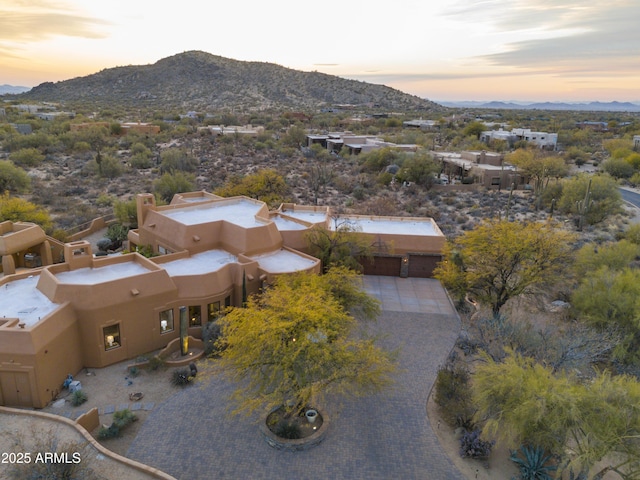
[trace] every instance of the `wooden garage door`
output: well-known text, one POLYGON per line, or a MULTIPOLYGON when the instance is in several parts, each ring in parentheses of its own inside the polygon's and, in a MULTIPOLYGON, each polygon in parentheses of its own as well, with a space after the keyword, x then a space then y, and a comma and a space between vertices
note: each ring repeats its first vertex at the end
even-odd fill
POLYGON ((29 377, 28 373, 16 372, 0 372, 0 386, 2 390, 2 398, 5 406, 12 406, 31 407, 32 405, 31 391, 29 377))
POLYGON ((442 258, 440 255, 409 255, 408 275, 409 277, 430 278, 433 276, 433 271, 442 258))
POLYGON ((401 257, 386 257, 376 256, 371 260, 365 259, 361 261, 364 269, 363 274, 368 275, 395 276, 400 276, 401 262, 401 257))

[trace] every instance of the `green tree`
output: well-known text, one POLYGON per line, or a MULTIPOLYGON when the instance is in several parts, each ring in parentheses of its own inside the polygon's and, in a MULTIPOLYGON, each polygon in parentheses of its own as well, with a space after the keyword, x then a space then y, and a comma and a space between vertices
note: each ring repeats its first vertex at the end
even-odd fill
POLYGON ((444 261, 440 263, 434 272, 434 276, 461 299, 467 292, 482 304, 489 306, 496 317, 508 300, 517 296, 537 293, 543 288, 561 281, 568 273, 566 267, 572 256, 570 244, 573 239, 571 234, 550 224, 500 221, 493 221, 481 225, 448 242, 444 249, 444 261))
POLYGON ((397 177, 399 181, 407 181, 415 183, 424 187, 430 187, 433 183, 435 178, 435 174, 440 170, 430 155, 422 153, 417 153, 404 160, 401 170, 398 173, 397 177))
POLYGON ((164 201, 166 202, 170 202, 174 195, 178 193, 187 192, 195 190, 195 177, 191 174, 190 174, 179 171, 172 174, 170 173, 166 173, 156 180, 153 185, 154 193, 164 201))
POLYGON ((19 165, 30 167, 35 167, 40 165, 44 161, 45 157, 40 151, 39 149, 33 148, 25 148, 16 151, 12 153, 9 157, 10 160, 19 165))
POLYGON ((363 237, 350 221, 337 216, 332 218, 332 228, 328 229, 322 226, 314 226, 306 233, 306 240, 312 255, 321 260, 324 272, 335 266, 344 266, 356 271, 362 271, 361 260, 366 261, 372 257, 370 242, 363 237))
POLYGON ((122 224, 127 226, 132 229, 137 228, 137 205, 135 199, 132 199, 128 201, 116 201, 114 205, 114 213, 118 221, 122 224))
POLYGON ((179 171, 186 172, 194 172, 200 162, 188 153, 184 148, 170 148, 161 152, 160 157, 161 161, 160 168, 161 173, 175 173, 179 171))
POLYGON ((563 182, 563 192, 558 204, 559 209, 569 214, 580 215, 580 209, 587 207, 584 216, 588 224, 594 224, 602 221, 610 215, 617 213, 621 211, 622 199, 616 181, 608 175, 597 175, 581 174, 563 182), (590 192, 585 206, 584 203, 588 188, 590 192), (591 187, 588 186, 591 179, 591 187))
POLYGON ((271 207, 276 206, 283 202, 287 201, 290 190, 284 178, 273 169, 264 169, 252 174, 242 177, 239 176, 231 177, 224 186, 219 188, 214 191, 215 194, 225 197, 239 196, 242 195, 262 201, 266 203, 271 207))
POLYGON ((475 136, 478 140, 482 132, 488 130, 485 124, 478 121, 474 121, 465 126, 462 133, 466 136, 475 136))
MULTIPOLYGON (((293 411, 299 411, 308 405, 321 403, 323 396, 329 393, 346 393, 354 395, 377 391, 390 383, 395 367, 393 355, 376 346, 374 340, 362 333, 358 336, 353 335, 359 324, 342 300, 334 295, 331 283, 335 276, 322 276, 306 273, 279 276, 272 288, 267 289, 261 296, 249 298, 246 308, 236 308, 221 319, 222 335, 218 342, 221 347, 221 364, 226 371, 239 385, 233 396, 238 405, 236 412, 244 411, 251 412, 261 407, 270 408, 284 405, 293 411)), ((353 290, 358 289, 357 276, 351 272, 342 284, 353 290)))
POLYGON ((625 478, 636 478, 640 471, 640 444, 637 440, 640 433, 640 413, 637 406, 640 401, 640 385, 635 379, 625 376, 612 377, 609 373, 598 373, 592 382, 582 382, 566 374, 554 375, 552 370, 511 352, 501 364, 485 357, 485 362, 478 365, 472 381, 473 398, 477 407, 476 420, 485 422, 484 433, 491 437, 503 438, 515 446, 519 444, 538 446, 559 457, 561 470, 581 473, 590 479, 601 478, 608 471, 613 471, 625 478))
POLYGON ((12 197, 6 192, 0 196, 0 218, 3 222, 8 220, 13 222, 22 221, 35 223, 39 225, 46 231, 50 231, 53 224, 48 212, 34 204, 18 197, 12 197))
POLYGON ((0 192, 8 191, 14 193, 25 193, 30 189, 31 181, 26 172, 21 168, 15 165, 10 161, 4 160, 0 162, 0 192))
POLYGON ((634 168, 632 164, 628 162, 623 158, 610 158, 602 164, 602 168, 610 175, 615 178, 620 178, 627 179, 631 177, 634 173, 634 168))

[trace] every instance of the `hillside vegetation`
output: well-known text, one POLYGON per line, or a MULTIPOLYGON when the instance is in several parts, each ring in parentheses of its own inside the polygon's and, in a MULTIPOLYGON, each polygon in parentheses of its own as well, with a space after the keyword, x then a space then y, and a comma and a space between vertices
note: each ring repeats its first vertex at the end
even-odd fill
POLYGON ((268 108, 317 108, 339 104, 378 106, 383 109, 406 110, 443 111, 444 108, 434 103, 385 86, 350 80, 316 72, 303 72, 268 63, 238 61, 199 51, 190 51, 159 60, 156 64, 137 66, 126 66, 107 69, 91 75, 55 83, 45 82, 20 97, 26 100, 91 103, 97 106, 131 105, 144 106, 180 107, 189 109, 218 108, 257 110, 268 108))

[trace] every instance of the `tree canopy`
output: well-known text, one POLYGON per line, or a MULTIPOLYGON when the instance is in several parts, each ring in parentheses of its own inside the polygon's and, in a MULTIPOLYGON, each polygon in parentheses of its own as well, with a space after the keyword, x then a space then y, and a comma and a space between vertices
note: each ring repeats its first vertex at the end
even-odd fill
POLYGON ((260 407, 270 408, 284 405, 296 411, 321 401, 323 396, 329 392, 356 395, 378 390, 389 383, 395 368, 394 355, 377 347, 374 340, 363 333, 356 334, 357 318, 352 314, 357 307, 365 317, 375 316, 379 310, 378 304, 359 289, 356 273, 342 268, 333 270, 322 276, 306 273, 280 276, 262 295, 249 298, 245 308, 236 308, 221 319, 222 335, 218 341, 223 369, 239 384, 233 396, 238 405, 236 412, 244 411, 251 412, 260 407))
POLYGON ((288 200, 289 188, 282 176, 272 169, 263 169, 253 174, 242 176, 235 176, 230 178, 224 186, 215 190, 214 193, 221 196, 229 197, 242 195, 262 201, 273 207, 288 200))
POLYGON ((434 276, 441 281, 450 290, 461 298, 468 292, 480 303, 491 307, 494 315, 499 314, 500 310, 509 299, 525 294, 532 294, 542 287, 554 284, 567 275, 566 265, 572 255, 570 243, 574 239, 571 234, 550 224, 500 221, 490 221, 479 226, 446 243, 444 250, 444 259, 434 271, 434 276))

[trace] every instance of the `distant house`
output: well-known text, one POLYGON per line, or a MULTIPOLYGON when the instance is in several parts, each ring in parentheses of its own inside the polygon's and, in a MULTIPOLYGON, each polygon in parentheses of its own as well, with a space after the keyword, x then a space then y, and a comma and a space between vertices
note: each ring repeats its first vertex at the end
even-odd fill
POLYGON ((488 143, 492 140, 499 140, 506 141, 511 148, 517 141, 525 141, 534 144, 540 148, 555 150, 557 145, 558 136, 557 133, 538 132, 522 128, 516 128, 508 132, 501 129, 488 131, 483 131, 480 136, 480 140, 485 143, 488 143))
POLYGON ((608 131, 608 122, 602 121, 584 121, 580 122, 577 122, 576 125, 579 128, 583 129, 587 129, 600 132, 608 131))
POLYGON ((264 126, 254 126, 250 125, 238 126, 224 126, 220 125, 216 126, 212 125, 204 127, 199 127, 197 131, 207 131, 215 135, 221 136, 222 135, 239 135, 243 136, 256 137, 260 134, 264 132, 264 126))
POLYGON ((14 128, 17 132, 24 135, 28 135, 32 133, 33 131, 32 126, 29 124, 10 124, 10 126, 14 128))
POLYGON ((307 134, 307 146, 309 147, 315 144, 319 144, 331 152, 339 152, 344 149, 350 155, 356 155, 387 147, 409 152, 415 152, 418 147, 413 144, 397 144, 385 141, 379 137, 368 135, 355 135, 350 132, 335 132, 337 133, 317 134, 307 134))
POLYGON ((456 179, 461 182, 464 179, 473 179, 473 183, 480 184, 489 189, 497 189, 510 188, 512 184, 517 188, 525 183, 525 180, 515 167, 504 162, 504 156, 500 153, 481 151, 466 151, 461 153, 447 152, 434 152, 435 158, 441 162, 443 166, 443 171, 452 179, 456 179))
POLYGON ((640 149, 640 135, 634 135, 633 137, 633 141, 634 147, 633 147, 635 151, 639 151, 640 149))
POLYGON ((413 119, 415 120, 404 121, 403 126, 407 128, 418 128, 422 130, 435 130, 438 126, 438 122, 433 120, 413 119))

